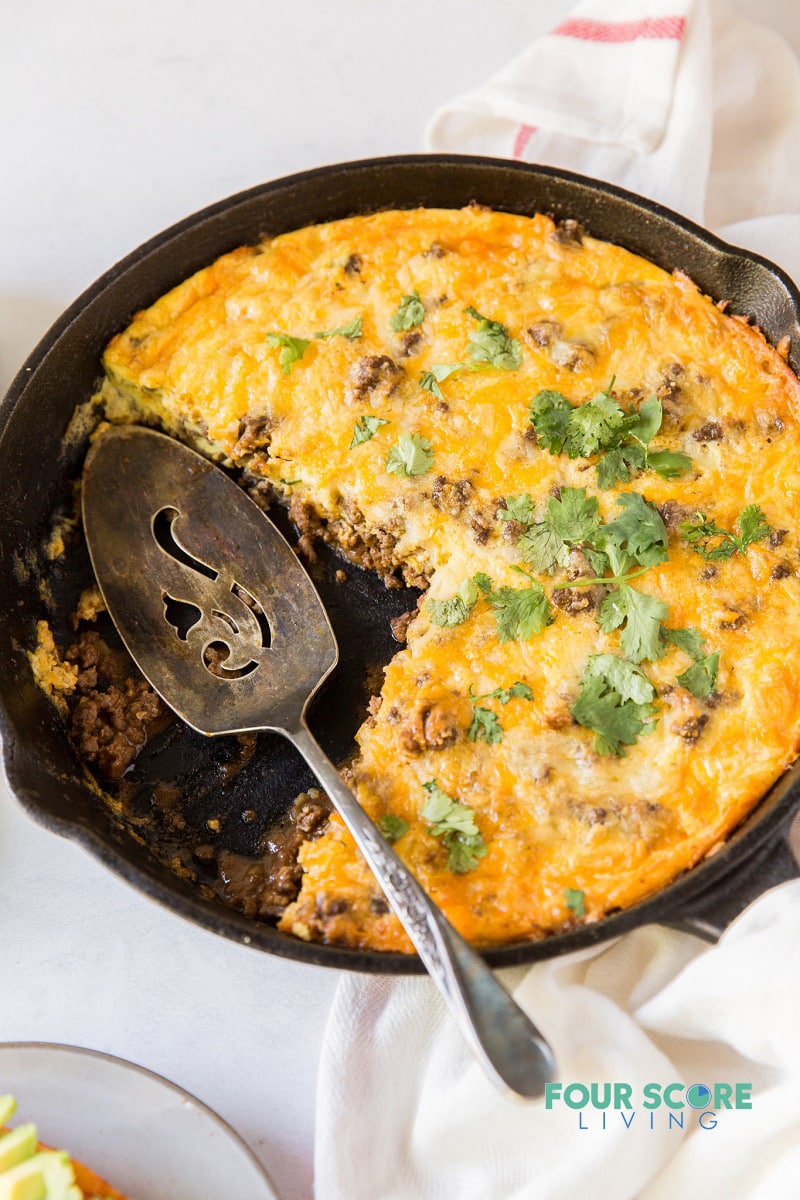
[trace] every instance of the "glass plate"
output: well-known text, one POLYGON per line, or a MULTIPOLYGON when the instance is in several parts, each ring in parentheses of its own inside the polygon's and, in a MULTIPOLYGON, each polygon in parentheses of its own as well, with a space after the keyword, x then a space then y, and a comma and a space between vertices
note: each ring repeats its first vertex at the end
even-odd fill
POLYGON ((239 1136, 215 1113, 181 1088, 142 1068, 109 1055, 75 1047, 37 1043, 0 1043, 0 1094, 13 1093, 19 1106, 11 1124, 34 1121, 43 1143, 65 1149, 133 1200, 219 1200, 223 1197, 237 1197, 248 1200, 279 1200, 261 1165, 239 1136))

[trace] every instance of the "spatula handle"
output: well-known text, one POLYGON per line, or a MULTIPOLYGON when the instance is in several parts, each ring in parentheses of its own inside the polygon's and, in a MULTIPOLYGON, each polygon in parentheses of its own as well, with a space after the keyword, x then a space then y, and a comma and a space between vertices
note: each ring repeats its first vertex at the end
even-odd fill
POLYGON ((304 724, 289 734, 338 811, 412 941, 424 965, 444 997, 464 1034, 495 1084, 521 1098, 534 1099, 544 1095, 545 1083, 554 1078, 555 1064, 551 1049, 540 1032, 497 980, 481 957, 456 931, 374 825, 339 776, 336 769, 304 724))

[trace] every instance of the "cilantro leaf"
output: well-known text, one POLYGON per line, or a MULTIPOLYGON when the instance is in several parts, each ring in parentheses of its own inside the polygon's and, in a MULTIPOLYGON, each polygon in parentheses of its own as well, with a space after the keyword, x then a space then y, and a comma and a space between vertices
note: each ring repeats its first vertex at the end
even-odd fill
POLYGON ((714 521, 708 521, 702 512, 696 513, 696 522, 683 522, 680 527, 684 538, 694 551, 707 561, 726 561, 738 552, 743 554, 749 545, 762 540, 768 536, 772 529, 759 505, 750 504, 743 509, 737 520, 739 535, 719 527, 714 521), (723 539, 712 544, 718 538, 723 539))
POLYGON ((638 704, 646 704, 655 698, 655 689, 639 666, 612 654, 600 654, 591 656, 584 671, 583 682, 592 679, 599 679, 605 682, 607 686, 617 692, 623 701, 632 701, 638 704))
POLYGON ((633 438, 643 446, 647 447, 661 427, 663 416, 661 401, 654 395, 642 403, 637 414, 630 419, 627 426, 627 435, 633 438))
POLYGON ((465 873, 475 868, 487 852, 487 846, 474 820, 473 810, 450 797, 438 784, 435 778, 422 785, 429 796, 422 810, 422 817, 431 822, 430 835, 441 838, 448 851, 447 867, 454 873, 465 873))
POLYGON ((535 635, 541 633, 554 619, 551 607, 542 587, 538 582, 532 580, 528 587, 517 589, 506 586, 490 592, 486 597, 494 613, 498 632, 498 640, 503 643, 513 640, 528 640, 535 635))
POLYGON ((473 580, 480 590, 484 595, 493 590, 493 584, 491 578, 485 572, 478 572, 473 575, 473 580))
POLYGON ((523 524, 528 524, 534 522, 534 507, 529 493, 524 493, 516 496, 510 496, 505 499, 505 506, 497 511, 497 516, 502 521, 517 521, 523 524))
POLYGON ((716 690, 720 652, 715 652, 707 656, 699 659, 690 668, 676 677, 676 682, 687 689, 695 696, 699 698, 705 698, 716 690))
POLYGON ((646 465, 662 478, 666 480, 674 479, 685 473, 692 465, 692 459, 683 452, 664 450, 658 451, 648 451, 646 458, 646 465))
POLYGON ((661 641, 661 623, 668 614, 668 605, 654 596, 636 590, 623 583, 618 589, 606 597, 599 612, 599 625, 604 632, 610 632, 626 622, 620 640, 620 647, 631 662, 638 663, 645 659, 657 659, 663 656, 664 647, 661 641))
POLYGON ((651 566, 667 560, 667 531, 663 521, 655 506, 637 492, 621 494, 617 499, 617 505, 623 508, 623 513, 613 521, 603 526, 602 549, 615 548, 619 553, 624 553, 642 566, 651 566))
POLYGON ((535 430, 540 448, 548 450, 554 454, 560 453, 563 449, 567 434, 567 424, 572 411, 572 405, 561 392, 550 390, 542 390, 532 399, 530 407, 530 420, 535 430))
POLYGON ((579 889, 567 888, 564 893, 566 906, 577 919, 584 917, 586 912, 585 905, 585 893, 579 889))
POLYGON ((628 483, 632 477, 644 469, 648 459, 647 453, 641 446, 634 444, 620 446, 608 452, 598 461, 596 470, 598 486, 604 489, 609 489, 617 482, 628 483))
POLYGON ((606 490, 617 482, 628 483, 633 476, 649 468, 665 479, 676 478, 691 466, 692 460, 684 453, 665 450, 649 451, 649 445, 661 426, 663 415, 661 403, 655 395, 643 402, 638 412, 627 413, 611 395, 613 378, 607 389, 586 403, 574 405, 557 391, 540 391, 531 404, 531 421, 536 431, 539 446, 555 454, 564 450, 570 458, 590 457, 605 450, 597 465, 597 484, 606 490))
POLYGON ((344 326, 327 331, 317 332, 313 335, 317 339, 325 339, 337 336, 341 336, 349 340, 354 340, 362 337, 362 315, 359 315, 344 326))
POLYGON ((416 288, 410 295, 403 296, 397 310, 391 319, 391 329, 396 332, 408 331, 423 323, 426 313, 425 306, 421 300, 416 288))
POLYGON ((372 415, 366 415, 358 418, 354 425, 352 438, 349 449, 370 440, 376 433, 379 427, 390 423, 386 420, 372 415))
POLYGON ((483 740, 488 744, 496 744, 503 740, 504 731, 494 711, 485 707, 474 705, 472 719, 467 731, 468 740, 472 742, 483 740))
POLYGON ((378 823, 379 828, 384 837, 390 844, 394 844, 398 840, 407 833, 410 827, 408 822, 395 814, 387 813, 379 818, 378 823))
POLYGON ((434 364, 429 371, 421 371, 419 379, 419 384, 422 389, 430 392, 439 399, 445 399, 439 386, 441 382, 457 371, 466 368, 468 364, 461 362, 447 364, 434 364))
POLYGON ((521 681, 517 681, 509 688, 498 688, 482 696, 476 697, 476 699, 483 699, 490 698, 499 700, 501 704, 505 706, 513 698, 518 698, 532 701, 534 697, 533 691, 528 684, 521 681))
POLYGON ((570 546, 593 541, 598 535, 600 528, 597 498, 587 496, 585 488, 564 488, 560 490, 559 498, 551 497, 542 521, 531 525, 519 538, 518 547, 524 559, 543 572, 551 573, 559 566, 565 566, 568 561, 570 546))
POLYGON ((656 695, 653 687, 637 667, 620 659, 616 659, 617 666, 607 662, 616 656, 603 655, 590 658, 581 681, 581 691, 571 711, 575 721, 595 732, 594 747, 599 754, 625 757, 624 746, 633 745, 640 734, 650 732, 656 725, 652 719, 656 711, 650 700, 656 695), (648 696, 647 700, 633 698, 632 693, 640 697, 648 696))
POLYGON ((661 633, 665 640, 681 649, 695 661, 699 661, 703 656, 702 648, 703 636, 699 630, 693 628, 675 629, 664 628, 661 633))
POLYGON ((281 333, 272 332, 265 335, 267 346, 274 347, 280 346, 279 363, 284 374, 288 376, 294 363, 302 359, 307 348, 310 343, 308 339, 297 338, 281 333))
POLYGON ((433 465, 434 456, 431 442, 428 438, 418 434, 403 433, 396 444, 389 451, 385 465, 387 471, 401 476, 414 476, 426 474, 433 465))
POLYGON ((626 414, 619 404, 608 393, 601 393, 590 401, 574 408, 568 419, 565 449, 570 458, 590 457, 602 449, 613 447, 618 440, 625 426, 626 414))
POLYGON ((743 553, 748 546, 766 538, 772 531, 761 508, 755 504, 750 504, 743 509, 738 519, 740 535, 737 541, 737 549, 743 553))
POLYGON ((471 305, 463 310, 478 322, 478 328, 472 335, 467 348, 468 355, 473 362, 504 370, 516 370, 521 366, 522 354, 520 342, 510 336, 505 326, 483 316, 471 305))
POLYGON ((440 626, 449 627, 459 625, 465 621, 478 599, 478 590, 476 584, 471 578, 466 578, 460 585, 456 593, 452 598, 444 600, 429 600, 426 604, 426 610, 432 623, 440 626))

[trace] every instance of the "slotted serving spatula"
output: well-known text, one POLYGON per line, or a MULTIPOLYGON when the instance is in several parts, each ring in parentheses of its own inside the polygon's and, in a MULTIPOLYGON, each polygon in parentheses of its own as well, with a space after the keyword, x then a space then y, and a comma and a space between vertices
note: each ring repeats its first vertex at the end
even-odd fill
POLYGON ((495 978, 483 960, 454 929, 356 801, 307 727, 306 712, 311 698, 336 665, 339 651, 325 610, 313 584, 291 547, 257 505, 219 468, 172 438, 137 425, 108 428, 95 439, 86 460, 82 492, 83 520, 91 560, 103 599, 126 647, 148 681, 179 717, 202 734, 218 735, 267 729, 285 734, 303 756, 344 821, 465 1035, 495 1083, 523 1098, 538 1098, 554 1075, 554 1057, 542 1035, 495 978))

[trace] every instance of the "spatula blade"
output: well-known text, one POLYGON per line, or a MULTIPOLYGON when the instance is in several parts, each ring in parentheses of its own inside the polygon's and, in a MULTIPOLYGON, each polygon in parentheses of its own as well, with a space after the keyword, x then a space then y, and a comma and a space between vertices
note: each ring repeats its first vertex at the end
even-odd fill
POLYGON ((210 735, 264 728, 293 729, 311 695, 335 666, 338 653, 333 631, 315 587, 291 547, 266 515, 224 471, 171 437, 140 426, 126 425, 109 428, 96 437, 85 463, 82 493, 83 520, 91 560, 103 599, 127 649, 155 690, 191 727, 210 735))

